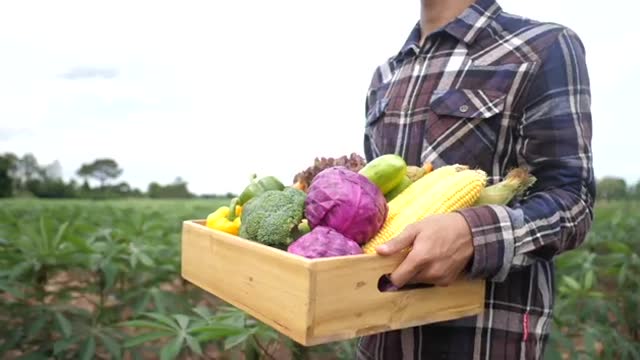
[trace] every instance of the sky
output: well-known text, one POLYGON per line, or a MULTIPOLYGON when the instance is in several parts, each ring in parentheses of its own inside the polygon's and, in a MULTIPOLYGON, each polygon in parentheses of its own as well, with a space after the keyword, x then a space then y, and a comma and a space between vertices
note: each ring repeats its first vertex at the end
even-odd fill
MULTIPOLYGON (((375 67, 399 49, 419 17, 419 0, 336 0, 314 1, 287 0, 205 1, 48 1, 16 0, 0 2, 0 152, 33 153, 42 165, 59 160, 65 179, 70 179, 81 165, 102 157, 114 158, 124 170, 120 179, 145 191, 150 182, 168 183, 181 176, 194 194, 241 192, 251 174, 274 175, 289 184, 296 173, 311 165, 315 157, 335 157, 355 152, 363 155, 364 97, 375 67)), ((609 175, 623 176, 629 183, 640 180, 638 160, 640 120, 634 112, 640 71, 637 42, 640 37, 633 0, 596 1, 592 0, 501 0, 504 11, 540 20, 558 22, 575 30, 585 44, 592 89, 594 167, 597 178, 609 175)))

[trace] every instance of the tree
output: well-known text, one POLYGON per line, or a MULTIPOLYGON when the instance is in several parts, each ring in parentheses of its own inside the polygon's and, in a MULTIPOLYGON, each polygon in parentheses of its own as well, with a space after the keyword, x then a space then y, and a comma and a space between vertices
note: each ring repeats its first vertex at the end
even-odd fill
POLYGON ((187 187, 187 182, 184 181, 179 177, 174 180, 174 182, 164 186, 159 184, 155 182, 150 183, 148 189, 148 196, 152 198, 190 198, 194 196, 194 195, 190 193, 187 187))
POLYGON ((621 178, 609 176, 601 179, 597 184, 597 197, 608 200, 625 198, 627 195, 627 185, 625 180, 621 178))
POLYGON ((12 173, 15 169, 15 163, 16 159, 15 155, 11 154, 5 154, 0 157, 0 197, 12 197, 14 188, 14 183, 12 173))
POLYGON ((107 180, 114 179, 118 177, 122 174, 123 170, 119 168, 118 164, 115 160, 107 158, 97 159, 93 162, 88 164, 83 164, 79 170, 77 171, 77 175, 85 179, 90 178, 94 178, 100 182, 100 187, 104 187, 107 180))
POLYGON ((27 182, 37 177, 40 173, 40 167, 36 158, 33 154, 29 153, 24 155, 17 163, 17 171, 22 180, 23 181, 27 182))
POLYGON ((636 199, 640 199, 640 181, 639 179, 633 187, 632 190, 632 196, 636 199))
POLYGON ((14 165, 9 175, 13 180, 14 191, 24 190, 26 188, 26 184, 32 180, 41 178, 41 169, 35 156, 31 153, 27 153, 20 158, 12 154, 4 155, 12 158, 14 165))

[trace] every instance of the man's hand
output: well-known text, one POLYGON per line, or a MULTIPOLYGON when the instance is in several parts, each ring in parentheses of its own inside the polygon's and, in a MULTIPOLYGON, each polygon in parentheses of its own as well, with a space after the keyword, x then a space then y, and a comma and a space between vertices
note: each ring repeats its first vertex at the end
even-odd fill
POLYGON ((376 251, 381 255, 392 255, 412 246, 411 250, 405 259, 391 275, 391 281, 396 287, 401 287, 408 283, 425 283, 443 286, 451 284, 464 270, 473 255, 473 247, 471 231, 464 217, 457 213, 449 213, 427 217, 421 221, 409 226, 395 238, 384 244, 377 247, 376 251))

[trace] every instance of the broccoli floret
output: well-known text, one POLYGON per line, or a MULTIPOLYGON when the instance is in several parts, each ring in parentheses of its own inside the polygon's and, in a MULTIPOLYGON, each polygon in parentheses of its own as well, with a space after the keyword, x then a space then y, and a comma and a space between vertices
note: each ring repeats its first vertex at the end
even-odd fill
POLYGON ((284 249, 298 237, 298 226, 303 219, 306 196, 304 192, 294 188, 286 188, 282 191, 276 190, 267 191, 252 199, 244 205, 241 218, 241 225, 239 231, 239 236, 244 238, 262 243, 269 246, 284 249))

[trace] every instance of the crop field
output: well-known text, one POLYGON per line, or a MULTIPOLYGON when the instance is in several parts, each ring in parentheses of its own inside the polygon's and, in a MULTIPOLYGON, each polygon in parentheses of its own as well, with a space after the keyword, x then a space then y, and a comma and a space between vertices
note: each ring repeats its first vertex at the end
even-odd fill
MULTIPOLYGON (((0 325, 0 359, 59 359, 188 359, 205 358, 228 359, 352 359, 355 342, 342 342, 309 348, 297 346, 270 328, 181 279, 180 274, 180 241, 181 221, 188 219, 203 218, 227 200, 27 200, 0 200, 0 325)), ((640 359, 640 202, 602 202, 597 204, 595 223, 587 241, 580 249, 557 257, 555 320, 547 359, 640 359)))

